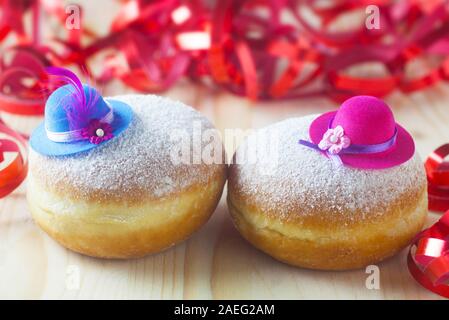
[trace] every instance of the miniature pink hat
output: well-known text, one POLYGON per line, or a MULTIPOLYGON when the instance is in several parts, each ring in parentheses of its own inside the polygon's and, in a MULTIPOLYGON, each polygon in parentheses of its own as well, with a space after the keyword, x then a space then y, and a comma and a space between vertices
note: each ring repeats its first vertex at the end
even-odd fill
POLYGON ((355 96, 345 101, 337 111, 325 113, 314 120, 309 129, 310 141, 300 140, 300 144, 322 152, 332 159, 336 159, 343 164, 352 167, 364 169, 383 169, 393 167, 404 163, 414 155, 415 147, 413 139, 407 131, 395 122, 394 116, 388 105, 378 98, 370 96, 355 96))

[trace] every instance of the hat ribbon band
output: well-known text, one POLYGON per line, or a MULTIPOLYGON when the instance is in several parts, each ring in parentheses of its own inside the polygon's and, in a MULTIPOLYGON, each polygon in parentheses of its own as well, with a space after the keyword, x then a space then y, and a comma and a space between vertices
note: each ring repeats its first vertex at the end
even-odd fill
POLYGON ((342 149, 338 154, 332 154, 321 149, 318 145, 306 140, 299 140, 299 144, 303 145, 321 152, 326 152, 330 156, 332 160, 336 160, 341 163, 341 158, 337 155, 344 154, 371 154, 383 152, 389 150, 396 142, 398 130, 395 127, 395 131, 392 137, 388 140, 382 143, 376 144, 352 144, 347 147, 342 149))
MULTIPOLYGON (((82 133, 85 129, 81 128, 83 129, 79 129, 63 132, 54 132, 46 129, 45 128, 48 139, 49 139, 54 142, 72 142, 84 140, 87 140, 88 138, 83 137, 82 133)), ((100 122, 111 124, 113 122, 114 118, 114 114, 112 109, 110 109, 108 113, 101 119, 100 118, 100 122)))

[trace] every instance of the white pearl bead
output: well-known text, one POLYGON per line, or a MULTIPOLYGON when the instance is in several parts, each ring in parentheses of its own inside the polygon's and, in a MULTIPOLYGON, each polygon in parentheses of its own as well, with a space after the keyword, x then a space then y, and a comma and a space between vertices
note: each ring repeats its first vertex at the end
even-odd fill
POLYGON ((338 137, 334 135, 332 135, 329 140, 330 140, 331 143, 337 143, 338 139, 338 137))
POLYGON ((99 137, 103 137, 104 135, 104 130, 100 128, 96 130, 96 135, 99 137))

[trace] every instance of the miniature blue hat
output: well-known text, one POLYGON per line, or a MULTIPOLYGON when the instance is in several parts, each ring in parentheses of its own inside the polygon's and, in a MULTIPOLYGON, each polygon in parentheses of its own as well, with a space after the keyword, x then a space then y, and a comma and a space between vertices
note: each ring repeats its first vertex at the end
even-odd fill
POLYGON ((104 99, 95 88, 82 83, 72 71, 63 68, 49 67, 46 71, 51 75, 55 75, 68 85, 60 87, 51 94, 46 103, 44 121, 32 134, 30 138, 30 146, 38 153, 49 156, 66 156, 86 151, 96 147, 116 137, 128 127, 133 117, 133 113, 130 107, 123 102, 110 99, 104 99))

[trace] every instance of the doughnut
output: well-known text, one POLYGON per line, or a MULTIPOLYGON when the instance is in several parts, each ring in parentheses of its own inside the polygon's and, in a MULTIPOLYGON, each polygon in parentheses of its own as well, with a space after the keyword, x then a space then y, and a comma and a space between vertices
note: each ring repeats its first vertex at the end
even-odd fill
MULTIPOLYGON (((294 266, 325 270, 340 270, 361 268, 379 262, 406 247, 423 226, 427 213, 427 190, 425 173, 420 157, 410 145, 400 164, 381 169, 367 168, 375 164, 361 161, 359 168, 348 165, 352 159, 341 165, 322 152, 299 144, 297 140, 310 141, 310 127, 319 116, 312 115, 282 121, 256 131, 245 139, 235 153, 229 171, 227 203, 234 224, 243 237, 256 247, 278 260, 294 266), (259 146, 269 146, 264 149, 259 146)), ((389 157, 396 161, 394 152, 385 151, 384 159, 389 157)), ((403 130, 395 143, 402 143, 402 139, 408 139, 403 130)), ((379 156, 379 162, 385 161, 379 156)))
MULTIPOLYGON (((180 102, 153 95, 125 95, 112 98, 130 106, 134 114, 129 127, 118 136, 87 151, 65 156, 46 156, 31 148, 30 152, 27 197, 30 210, 35 222, 47 233, 66 248, 93 257, 122 259, 139 257, 166 249, 186 239, 206 222, 214 211, 221 196, 226 179, 226 170, 224 150, 219 135, 213 135, 217 148, 212 150, 220 161, 211 162, 203 159, 194 144, 195 130, 208 130, 217 133, 212 124, 198 112, 180 102), (187 152, 186 162, 176 157, 182 151, 187 152)), ((209 142, 199 139, 201 148, 205 148, 209 142)))

